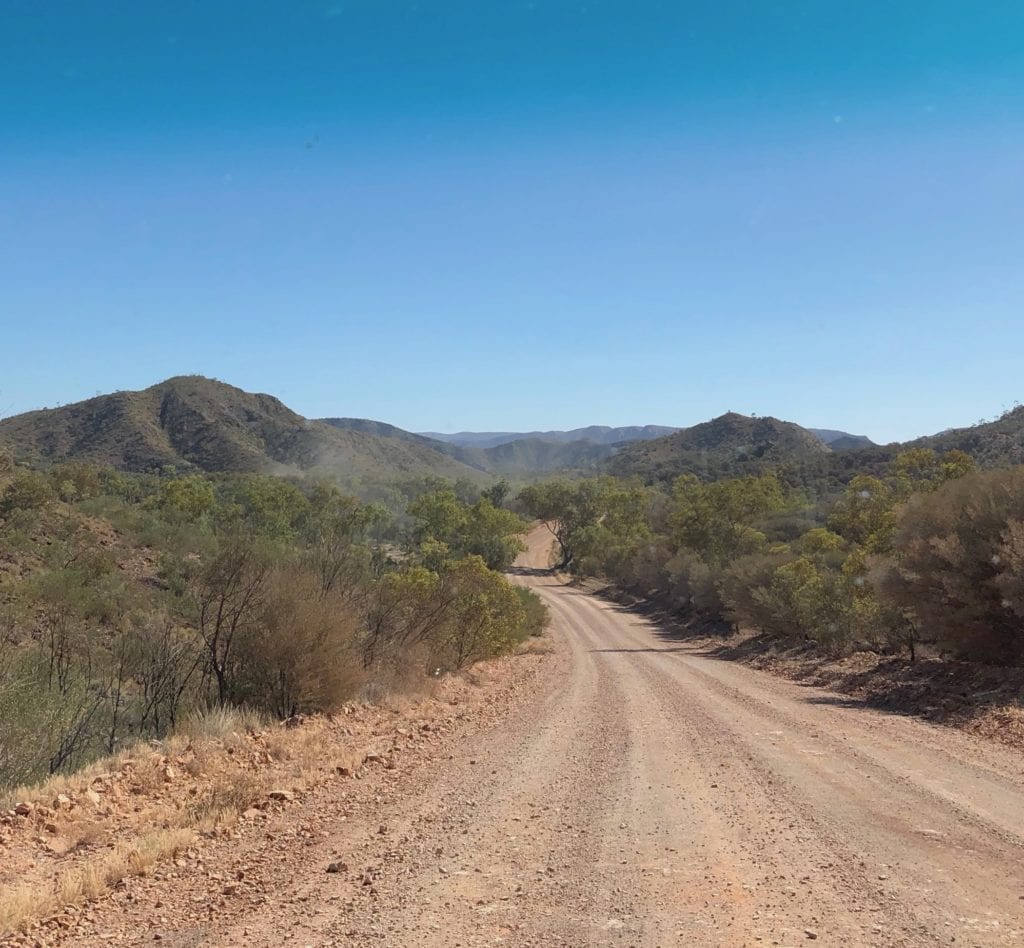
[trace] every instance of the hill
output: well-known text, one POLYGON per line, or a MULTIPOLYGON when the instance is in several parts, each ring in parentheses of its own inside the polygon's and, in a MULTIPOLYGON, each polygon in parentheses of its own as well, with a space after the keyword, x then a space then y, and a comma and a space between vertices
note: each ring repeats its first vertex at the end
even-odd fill
POLYGON ((1005 413, 996 420, 964 428, 947 430, 935 435, 920 438, 905 444, 905 448, 931 448, 938 451, 961 450, 971 455, 980 467, 990 468, 1024 464, 1024 406, 1019 406, 1005 413))
POLYGON ((597 425, 568 430, 535 431, 529 432, 460 432, 451 434, 427 432, 422 436, 435 440, 466 447, 491 448, 517 441, 538 441, 559 444, 587 441, 598 445, 614 445, 635 441, 659 438, 680 430, 674 427, 656 425, 613 427, 597 425))
POLYGON ((768 417, 754 418, 734 413, 728 413, 717 418, 651 441, 637 442, 626 445, 604 464, 608 472, 624 476, 639 476, 648 481, 668 480, 684 473, 692 473, 704 479, 751 474, 784 464, 818 462, 832 450, 810 431, 795 424, 768 417))
POLYGON ((427 446, 357 430, 343 430, 304 418, 270 395, 250 393, 224 383, 198 376, 175 377, 141 391, 117 392, 59 408, 34 411, 0 420, 0 444, 10 449, 18 459, 32 463, 84 460, 134 472, 151 472, 169 466, 213 472, 260 472, 317 471, 348 477, 386 480, 401 476, 482 477, 481 472, 427 446))

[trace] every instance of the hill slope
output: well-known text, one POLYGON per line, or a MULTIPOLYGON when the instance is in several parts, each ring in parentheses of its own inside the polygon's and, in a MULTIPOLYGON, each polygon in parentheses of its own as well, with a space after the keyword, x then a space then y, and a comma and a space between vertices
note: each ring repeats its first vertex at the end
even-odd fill
POLYGON ((781 463, 801 462, 820 458, 831 453, 829 447, 809 431, 795 424, 768 417, 754 418, 733 413, 727 414, 656 440, 628 444, 606 462, 605 467, 610 473, 626 476, 636 475, 650 481, 671 479, 683 473, 692 473, 706 479, 755 473, 781 463))
POLYGON ((224 383, 197 376, 176 377, 138 392, 118 392, 59 408, 36 411, 0 420, 0 444, 10 448, 17 458, 30 462, 85 460, 135 472, 153 471, 169 465, 185 469, 196 468, 209 472, 234 472, 314 470, 340 475, 382 479, 429 474, 480 479, 482 473, 426 446, 354 430, 341 430, 300 416, 271 395, 249 393, 224 383))
POLYGON ((905 448, 923 447, 943 451, 958 449, 970 454, 981 467, 999 467, 1024 464, 1024 406, 1020 406, 1005 413, 996 420, 965 428, 947 430, 935 435, 920 438, 905 444, 905 448))

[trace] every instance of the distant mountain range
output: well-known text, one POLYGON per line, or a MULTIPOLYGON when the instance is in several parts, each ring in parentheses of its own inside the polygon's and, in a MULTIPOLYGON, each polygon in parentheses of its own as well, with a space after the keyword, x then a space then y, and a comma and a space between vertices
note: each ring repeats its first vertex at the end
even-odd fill
POLYGON ((650 440, 674 433, 680 429, 674 427, 653 425, 620 427, 595 426, 566 430, 519 432, 460 432, 452 434, 438 433, 422 433, 426 438, 466 447, 489 448, 517 441, 532 440, 560 444, 582 441, 589 441, 597 444, 612 445, 641 440, 650 440))
POLYGON ((808 429, 780 419, 729 414, 685 429, 651 425, 624 427, 593 426, 569 431, 413 433, 379 421, 340 417, 311 421, 269 395, 249 393, 221 382, 197 376, 175 377, 141 391, 120 392, 61 407, 30 412, 0 420, 0 445, 24 462, 45 464, 77 458, 140 473, 173 468, 214 472, 310 472, 367 482, 431 476, 484 483, 500 475, 521 480, 540 476, 604 472, 662 482, 687 472, 709 479, 777 468, 788 470, 794 483, 839 485, 856 470, 880 470, 903 447, 959 448, 987 467, 1024 463, 1024 408, 1015 409, 993 422, 947 431, 900 445, 877 446, 866 437, 832 429, 808 429))
POLYGON ((486 435, 483 444, 461 443, 435 439, 428 435, 412 433, 388 424, 364 419, 342 418, 326 418, 323 422, 341 429, 359 431, 423 446, 445 455, 479 471, 495 475, 516 477, 570 470, 589 470, 614 452, 616 446, 584 439, 555 440, 526 436, 490 444, 487 440, 498 435, 486 435))

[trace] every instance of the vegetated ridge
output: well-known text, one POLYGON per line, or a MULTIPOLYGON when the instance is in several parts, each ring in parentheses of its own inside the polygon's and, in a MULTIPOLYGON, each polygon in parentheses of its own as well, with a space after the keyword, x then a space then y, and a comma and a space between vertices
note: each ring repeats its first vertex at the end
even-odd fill
POLYGON ((1024 406, 1017 406, 994 420, 963 428, 947 430, 931 436, 924 437, 908 442, 906 448, 931 448, 937 451, 961 450, 971 455, 981 467, 1002 467, 1024 463, 1024 406))
POLYGON ((781 463, 819 459, 830 452, 830 448, 811 432, 795 424, 769 417, 755 418, 730 412, 712 420, 651 441, 635 442, 620 449, 605 465, 609 473, 625 476, 638 475, 649 480, 667 480, 684 473, 693 473, 707 479, 761 471, 781 463))
POLYGON ((249 393, 233 386, 197 375, 172 378, 141 391, 122 391, 57 408, 29 412, 0 420, 0 446, 10 449, 17 459, 31 463, 81 460, 132 472, 149 472, 168 467, 216 472, 277 472, 320 470, 370 478, 429 474, 446 477, 479 480, 482 472, 424 444, 376 435, 371 432, 341 429, 302 417, 271 395, 249 393))

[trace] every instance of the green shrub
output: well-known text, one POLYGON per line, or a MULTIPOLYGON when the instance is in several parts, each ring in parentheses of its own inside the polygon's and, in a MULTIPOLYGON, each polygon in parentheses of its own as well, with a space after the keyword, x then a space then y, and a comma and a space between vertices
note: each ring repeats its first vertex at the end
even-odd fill
POLYGON ((19 469, 0 495, 0 516, 6 517, 16 511, 30 512, 42 510, 55 500, 55 494, 48 478, 42 474, 33 470, 19 469))

